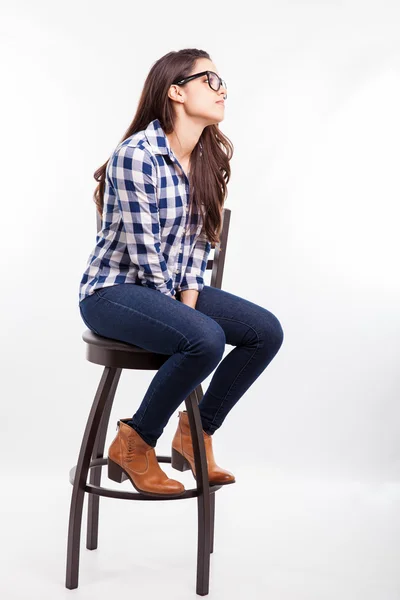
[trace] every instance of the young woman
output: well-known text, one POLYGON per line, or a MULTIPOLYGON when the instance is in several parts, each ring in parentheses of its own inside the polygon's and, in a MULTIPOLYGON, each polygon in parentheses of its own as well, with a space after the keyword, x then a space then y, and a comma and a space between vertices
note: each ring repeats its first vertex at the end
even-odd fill
MULTIPOLYGON (((186 490, 180 482, 169 478, 159 465, 154 448, 171 416, 192 391, 216 368, 210 384, 199 405, 206 451, 210 483, 226 484, 235 482, 235 475, 215 463, 211 436, 221 426, 229 412, 276 355, 283 341, 283 331, 279 320, 268 310, 236 295, 204 284, 203 278, 211 245, 218 242, 222 224, 222 210, 227 193, 233 145, 218 127, 224 116, 227 87, 207 52, 194 48, 168 53, 153 64, 146 79, 134 119, 110 158, 94 175, 98 184, 94 197, 103 222, 80 283, 79 296, 80 312, 85 325, 98 335, 136 345, 150 351, 170 356, 155 375, 138 409, 132 417, 118 420, 118 432, 108 451, 108 476, 116 482, 128 477, 137 490, 152 495, 180 495, 186 490), (226 343, 235 347, 222 361, 226 343)), ((172 442, 172 466, 180 470, 190 467, 195 478, 194 460, 187 411, 179 411, 178 427, 172 442)))

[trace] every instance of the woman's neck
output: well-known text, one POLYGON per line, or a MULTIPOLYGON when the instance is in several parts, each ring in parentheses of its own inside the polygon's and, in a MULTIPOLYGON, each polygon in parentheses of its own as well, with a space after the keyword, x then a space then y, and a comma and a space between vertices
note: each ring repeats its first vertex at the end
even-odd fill
POLYGON ((174 154, 182 165, 189 165, 191 154, 199 139, 205 126, 194 123, 192 119, 186 119, 181 117, 176 120, 174 127, 174 131, 166 135, 171 148, 174 154))

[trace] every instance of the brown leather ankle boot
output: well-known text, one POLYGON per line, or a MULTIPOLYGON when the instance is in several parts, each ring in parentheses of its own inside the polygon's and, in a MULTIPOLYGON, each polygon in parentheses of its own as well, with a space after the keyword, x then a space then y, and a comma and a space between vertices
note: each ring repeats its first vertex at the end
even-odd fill
MULTIPOLYGON (((194 455, 188 415, 187 411, 179 411, 179 420, 177 429, 172 442, 171 466, 180 471, 184 471, 190 468, 195 479, 196 477, 195 472, 194 455)), ((203 436, 206 454, 208 470, 209 483, 221 485, 235 482, 235 476, 230 472, 218 466, 215 461, 213 453, 212 442, 212 436, 203 431, 203 436)))
POLYGON ((180 482, 169 478, 159 465, 154 447, 146 443, 136 430, 125 422, 131 419, 120 419, 117 423, 118 432, 110 446, 108 453, 108 477, 112 480, 120 483, 129 478, 131 482, 137 491, 152 496, 179 496, 185 492, 185 486, 180 482))

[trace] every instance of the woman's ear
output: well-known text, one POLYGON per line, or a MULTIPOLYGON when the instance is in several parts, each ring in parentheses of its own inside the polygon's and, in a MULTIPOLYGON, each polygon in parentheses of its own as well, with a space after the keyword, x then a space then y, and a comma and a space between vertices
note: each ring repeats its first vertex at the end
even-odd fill
POLYGON ((183 99, 182 91, 179 86, 175 85, 176 84, 171 84, 168 91, 168 97, 173 100, 176 101, 180 102, 184 102, 184 97, 183 99))

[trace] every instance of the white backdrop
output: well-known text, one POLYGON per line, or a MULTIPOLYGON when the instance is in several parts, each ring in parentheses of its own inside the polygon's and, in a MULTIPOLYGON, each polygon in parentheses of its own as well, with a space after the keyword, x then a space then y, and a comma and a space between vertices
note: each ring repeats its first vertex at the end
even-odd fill
MULTIPOLYGON (((400 535, 399 268, 400 6, 394 1, 248 2, 241 8, 225 1, 200 3, 65 2, 1 3, 2 93, 1 97, 2 233, 2 392, 0 427, 4 489, 3 524, 13 523, 3 550, 14 566, 29 571, 29 582, 16 584, 13 570, 0 581, 10 598, 27 598, 37 584, 38 597, 72 597, 63 582, 70 486, 67 472, 77 461, 80 443, 102 368, 85 361, 84 326, 78 310, 78 286, 96 235, 93 173, 107 159, 132 120, 144 81, 152 63, 169 51, 192 46, 207 50, 229 87, 224 121, 219 125, 235 146, 227 204, 233 213, 222 288, 264 306, 279 318, 286 338, 276 357, 228 416, 213 442, 218 463, 236 474, 238 483, 217 495, 217 537, 210 597, 294 599, 359 598, 400 599, 400 535), (18 499, 21 490, 30 490, 30 498, 18 499)), ((124 503, 104 500, 102 562, 87 551, 82 556, 80 598, 134 591, 132 578, 152 598, 160 593, 147 579, 157 574, 163 595, 194 598, 196 503, 124 503), (164 560, 182 550, 181 541, 171 551, 170 538, 182 536, 186 527, 188 560, 184 583, 164 560), (146 547, 146 527, 137 547, 137 513, 159 521, 146 547), (118 518, 126 533, 118 544, 120 554, 112 574, 107 570, 118 518), (138 550, 140 559, 158 560, 153 571, 134 561, 138 550), (136 530, 136 543, 124 552, 130 526, 136 530), (173 533, 167 529, 165 511, 176 515, 173 533)), ((117 419, 134 414, 154 374, 125 371, 122 375, 111 418, 107 444, 112 443, 117 419)), ((168 454, 178 419, 174 414, 157 445, 157 454, 168 454)), ((169 475, 191 486, 194 479, 165 467, 169 475)))

